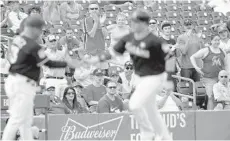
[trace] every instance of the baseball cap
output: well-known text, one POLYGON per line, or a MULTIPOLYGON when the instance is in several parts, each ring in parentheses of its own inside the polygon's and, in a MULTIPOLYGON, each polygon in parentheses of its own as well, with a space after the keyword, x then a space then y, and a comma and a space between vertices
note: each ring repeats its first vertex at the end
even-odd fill
POLYGON ((49 41, 56 41, 56 39, 55 35, 50 34, 50 36, 49 34, 47 38, 48 40, 49 41))
POLYGON ((126 67, 130 66, 133 67, 133 63, 129 61, 127 61, 124 66, 126 67))
POLYGON ((55 87, 53 86, 48 86, 47 85, 46 90, 55 89, 55 87))
POLYGON ((42 15, 37 14, 33 14, 33 15, 27 17, 25 21, 25 26, 35 27, 38 28, 42 28, 45 24, 45 22, 41 16, 42 15))
POLYGON ((71 85, 74 87, 78 87, 83 88, 83 87, 79 82, 75 82, 71 85))
POLYGON ((191 19, 188 19, 184 20, 184 26, 188 26, 193 24, 191 23, 193 23, 191 19))
POLYGON ((171 23, 168 21, 163 21, 161 24, 161 29, 163 29, 165 27, 171 26, 171 23))
POLYGON ((99 76, 104 75, 104 71, 102 69, 98 68, 93 71, 93 75, 99 76))
POLYGON ((218 26, 217 30, 218 32, 219 33, 223 31, 228 31, 228 30, 225 24, 218 26))
POLYGON ((150 17, 147 11, 143 9, 138 9, 132 13, 131 20, 137 22, 144 22, 149 23, 150 19, 150 17))
POLYGON ((149 24, 157 24, 158 23, 156 19, 151 19, 149 22, 149 24))

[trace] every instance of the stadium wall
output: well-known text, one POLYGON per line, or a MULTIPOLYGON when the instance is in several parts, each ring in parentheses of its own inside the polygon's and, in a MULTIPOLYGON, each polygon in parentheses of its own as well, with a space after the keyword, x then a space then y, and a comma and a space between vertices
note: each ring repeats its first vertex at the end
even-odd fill
MULTIPOLYGON (((132 114, 83 114, 79 115, 48 115, 48 139, 51 140, 99 140, 127 140, 136 141, 140 140, 139 128, 132 114)), ((169 128, 174 140, 230 140, 230 121, 229 119, 230 115, 230 111, 189 111, 187 112, 162 112, 162 115, 166 123, 169 128)), ((44 117, 35 117, 35 125, 41 129, 45 129, 45 124, 44 117)), ((45 135, 41 133, 40 139, 44 139, 45 135)), ((1 121, 4 121, 3 116, 1 121)))

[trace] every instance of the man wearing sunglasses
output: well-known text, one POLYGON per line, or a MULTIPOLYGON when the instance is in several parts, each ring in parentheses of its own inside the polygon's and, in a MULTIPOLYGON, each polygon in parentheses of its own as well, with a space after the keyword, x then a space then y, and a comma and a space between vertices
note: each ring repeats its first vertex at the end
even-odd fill
POLYGON ((156 19, 151 19, 149 23, 149 28, 152 33, 157 36, 159 36, 158 22, 156 19))
POLYGON ((230 90, 229 79, 229 75, 227 71, 223 70, 219 72, 219 77, 218 75, 219 82, 215 84, 214 83, 213 90, 214 97, 217 103, 218 103, 217 106, 218 108, 221 104, 221 108, 222 106, 224 110, 229 110, 230 108, 230 90))
POLYGON ((107 35, 107 31, 105 27, 104 22, 106 18, 106 15, 100 16, 100 12, 99 5, 95 3, 93 3, 88 6, 89 11, 89 15, 84 21, 84 29, 86 33, 86 38, 85 45, 87 53, 94 56, 104 52, 105 50, 105 42, 104 37, 108 36, 107 35))
POLYGON ((106 91, 107 91, 106 95, 105 95, 99 100, 97 110, 98 113, 119 113, 123 111, 123 109, 124 109, 122 100, 116 96, 117 92, 117 83, 112 81, 109 81, 106 86, 106 91))
POLYGON ((156 95, 162 91, 163 85, 169 91, 173 90, 173 84, 172 79, 169 75, 168 79, 166 82, 167 76, 166 72, 167 70, 167 66, 165 66, 165 59, 166 53, 170 53, 170 49, 168 45, 163 43, 160 39, 149 31, 149 23, 150 17, 147 11, 139 9, 134 11, 131 17, 131 28, 132 32, 124 37, 116 44, 111 52, 103 54, 85 61, 89 63, 102 62, 110 59, 114 56, 118 55, 122 55, 125 51, 129 52, 134 65, 135 75, 135 81, 136 85, 135 90, 130 99, 129 105, 129 109, 131 110, 140 126, 141 140, 150 140, 159 138, 165 140, 172 140, 166 125, 161 117, 156 104, 156 95))

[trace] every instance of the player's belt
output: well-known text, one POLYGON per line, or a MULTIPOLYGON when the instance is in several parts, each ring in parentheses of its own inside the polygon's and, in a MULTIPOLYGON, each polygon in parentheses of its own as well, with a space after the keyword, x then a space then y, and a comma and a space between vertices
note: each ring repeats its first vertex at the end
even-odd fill
POLYGON ((49 76, 45 78, 49 79, 64 79, 64 77, 59 77, 58 77, 49 76))

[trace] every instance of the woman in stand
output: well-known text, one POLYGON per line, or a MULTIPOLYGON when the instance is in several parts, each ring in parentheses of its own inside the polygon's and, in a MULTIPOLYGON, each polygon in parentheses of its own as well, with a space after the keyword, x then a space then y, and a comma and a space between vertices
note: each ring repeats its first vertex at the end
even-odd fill
POLYGON ((71 114, 74 114, 83 113, 84 110, 83 109, 80 104, 77 100, 77 97, 75 89, 72 87, 68 87, 66 88, 65 88, 63 97, 62 101, 68 108, 71 114))
POLYGON ((209 47, 203 48, 201 49, 190 57, 191 62, 197 72, 201 74, 202 78, 201 80, 205 86, 206 92, 208 96, 208 110, 213 110, 214 106, 213 87, 214 84, 217 83, 218 79, 218 75, 220 71, 225 69, 225 53, 219 48, 220 42, 220 38, 218 34, 214 34, 216 35, 212 35, 211 40, 211 44, 209 47), (203 68, 199 68, 196 62, 197 59, 202 59, 203 63, 203 68))

